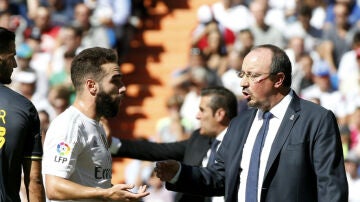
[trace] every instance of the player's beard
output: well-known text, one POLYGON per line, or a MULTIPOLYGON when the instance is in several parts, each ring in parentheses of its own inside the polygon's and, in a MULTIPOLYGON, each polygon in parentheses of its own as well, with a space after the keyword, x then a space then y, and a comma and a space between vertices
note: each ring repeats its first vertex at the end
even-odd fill
POLYGON ((10 68, 8 67, 8 63, 4 60, 0 60, 0 83, 5 84, 10 84, 12 82, 11 77, 12 72, 12 68, 10 68))
POLYGON ((114 117, 117 115, 119 108, 119 100, 117 99, 112 98, 111 96, 103 92, 99 92, 99 93, 96 99, 96 111, 99 115, 107 117, 114 117))

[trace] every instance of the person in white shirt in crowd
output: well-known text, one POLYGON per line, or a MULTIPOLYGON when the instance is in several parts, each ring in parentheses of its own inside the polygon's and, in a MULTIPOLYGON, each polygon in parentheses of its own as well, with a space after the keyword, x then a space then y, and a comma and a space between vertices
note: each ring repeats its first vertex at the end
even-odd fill
POLYGON ((267 3, 269 8, 265 18, 265 21, 269 24, 276 27, 277 28, 282 31, 284 31, 288 28, 287 25, 290 22, 294 21, 296 17, 295 17, 297 13, 296 14, 297 8, 297 4, 296 0, 267 0, 269 1, 264 1, 264 3, 267 3))
POLYGON ((96 25, 92 23, 91 18, 92 14, 90 9, 86 4, 82 3, 75 5, 74 12, 74 20, 72 23, 73 26, 76 26, 80 27, 83 31, 83 36, 81 45, 85 48, 88 48, 97 46, 106 48, 110 48, 111 46, 109 38, 109 36, 105 27, 101 25, 96 25))
POLYGON ((357 103, 360 98, 359 94, 360 92, 360 87, 359 83, 360 75, 360 32, 356 32, 354 36, 352 46, 352 50, 349 51, 343 54, 340 61, 338 70, 337 74, 339 79, 339 89, 346 97, 348 103, 347 111, 350 113, 354 111, 357 106, 357 103))
POLYGON ((243 29, 249 28, 253 22, 252 17, 251 19, 251 14, 247 6, 240 4, 233 5, 231 0, 219 0, 218 2, 214 3, 211 7, 213 13, 215 18, 218 22, 224 26, 229 28, 235 33, 236 33, 243 29), (235 19, 242 19, 240 20, 233 20, 235 19))
POLYGON ((273 44, 279 47, 284 48, 285 46, 285 39, 282 32, 276 27, 266 22, 265 19, 268 9, 267 1, 263 0, 253 0, 249 6, 252 14, 255 20, 255 22, 251 27, 250 25, 250 30, 252 31, 255 40, 254 45, 267 44, 273 44))
POLYGON ((316 46, 321 43, 322 39, 322 29, 319 29, 311 25, 310 21, 312 16, 312 12, 313 12, 311 7, 307 5, 304 5, 299 8, 299 12, 295 21, 290 23, 288 23, 287 28, 284 30, 286 39, 289 40, 294 37, 299 37, 303 38, 304 42, 304 50, 308 52, 310 52, 314 51, 316 46))
POLYGON ((354 150, 350 150, 346 156, 345 159, 345 167, 347 178, 349 190, 349 201, 347 202, 360 202, 360 191, 359 193, 360 187, 360 180, 359 171, 360 159, 358 155, 354 150))
POLYGON ((347 114, 345 108, 346 110, 346 103, 345 96, 339 91, 332 85, 331 80, 331 74, 329 65, 324 61, 319 61, 314 63, 313 70, 313 74, 314 84, 306 88, 301 91, 301 97, 305 99, 319 98, 320 102, 323 107, 332 111, 336 116, 340 120, 345 118, 347 114))
POLYGON ((55 49, 51 55, 51 61, 49 67, 48 73, 49 77, 54 74, 64 71, 65 67, 65 61, 64 54, 69 51, 74 51, 76 54, 83 50, 85 47, 82 46, 82 42, 83 30, 79 27, 69 25, 67 26, 62 26, 58 38, 59 44, 55 49))
POLYGON ((288 44, 288 48, 284 49, 289 58, 291 62, 292 66, 292 77, 293 81, 291 86, 297 94, 300 90, 300 83, 302 78, 304 74, 301 67, 300 61, 301 57, 305 52, 304 42, 304 38, 303 38, 299 36, 291 36, 293 37, 289 38, 288 44))
POLYGON ((36 90, 37 86, 38 78, 36 72, 32 70, 21 70, 23 71, 18 71, 14 77, 14 81, 18 84, 16 89, 15 90, 22 95, 28 99, 31 100, 34 105, 38 111, 40 110, 44 110, 48 112, 51 120, 55 118, 56 114, 53 108, 48 100, 46 96, 43 95, 36 90))

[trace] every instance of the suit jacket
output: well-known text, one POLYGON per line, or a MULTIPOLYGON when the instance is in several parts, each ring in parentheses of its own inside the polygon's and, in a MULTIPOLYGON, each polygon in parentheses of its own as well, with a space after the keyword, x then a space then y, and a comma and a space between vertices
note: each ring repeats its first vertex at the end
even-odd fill
MULTIPOLYGON (((200 135, 199 130, 195 130, 189 139, 182 141, 171 143, 157 143, 151 142, 144 140, 127 140, 123 139, 121 140, 122 144, 119 150, 115 156, 120 157, 126 157, 150 161, 158 161, 172 159, 177 160, 186 164, 191 165, 197 166, 201 166, 203 159, 206 155, 211 145, 213 138, 206 136, 200 135)), ((180 193, 176 193, 175 201, 182 202, 205 202, 210 201, 210 198, 202 196, 197 195, 180 193)))
MULTIPOLYGON (((345 173, 343 155, 339 131, 335 116, 331 111, 325 109, 318 105, 301 99, 295 94, 285 114, 272 146, 265 170, 260 202, 344 202, 348 201, 348 187, 345 173)), ((216 156, 217 163, 212 168, 202 168, 183 165, 180 173, 178 182, 174 185, 169 183, 165 184, 168 189, 189 193, 195 193, 210 196, 216 194, 225 194, 226 202, 234 202, 238 201, 239 178, 241 171, 240 165, 245 142, 257 110, 249 109, 232 120, 216 156)), ((241 182, 241 186, 245 186, 247 182, 241 182)))

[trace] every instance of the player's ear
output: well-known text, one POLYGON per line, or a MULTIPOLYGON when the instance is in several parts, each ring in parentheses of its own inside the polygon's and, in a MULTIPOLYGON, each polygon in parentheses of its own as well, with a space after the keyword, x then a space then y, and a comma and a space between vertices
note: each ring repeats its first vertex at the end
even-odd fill
POLYGON ((95 83, 95 81, 91 79, 87 79, 85 86, 86 84, 86 88, 91 95, 95 95, 97 91, 96 81, 95 83))

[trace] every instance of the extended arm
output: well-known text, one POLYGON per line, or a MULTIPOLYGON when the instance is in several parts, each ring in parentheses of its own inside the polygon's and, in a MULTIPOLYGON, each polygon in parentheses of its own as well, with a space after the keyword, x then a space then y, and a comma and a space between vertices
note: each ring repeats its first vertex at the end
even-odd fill
POLYGON ((113 154, 113 156, 118 157, 126 157, 150 161, 158 161, 170 159, 173 159, 181 161, 183 160, 187 142, 187 140, 171 143, 157 143, 144 140, 129 140, 121 139, 121 145, 116 154, 113 154))
POLYGON ((155 171, 157 175, 162 181, 166 181, 166 188, 173 191, 205 196, 217 196, 224 195, 224 188, 222 180, 217 181, 216 170, 209 168, 205 168, 196 166, 192 166, 181 164, 181 167, 179 162, 172 160, 157 162, 156 164, 155 171))
POLYGON ((132 201, 137 200, 146 196, 149 194, 146 190, 146 186, 141 186, 138 193, 134 193, 129 190, 135 187, 133 185, 119 184, 113 186, 113 187, 106 189, 91 187, 86 187, 63 178, 51 175, 45 175, 47 197, 52 200, 89 199, 115 200, 115 201, 119 200, 132 201))

